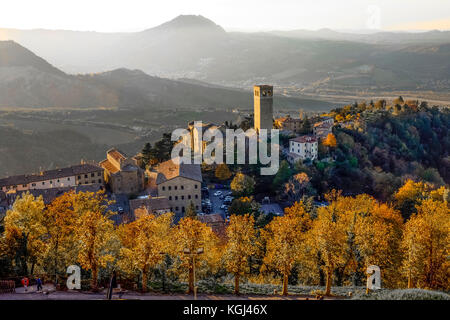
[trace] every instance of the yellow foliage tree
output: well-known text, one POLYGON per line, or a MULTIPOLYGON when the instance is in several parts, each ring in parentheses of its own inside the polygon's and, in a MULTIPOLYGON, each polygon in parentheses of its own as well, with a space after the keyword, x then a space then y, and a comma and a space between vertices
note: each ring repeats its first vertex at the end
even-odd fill
POLYGON ((255 222, 252 215, 247 214, 242 216, 232 215, 226 230, 227 241, 223 258, 224 258, 227 271, 233 273, 235 282, 234 291, 235 294, 239 294, 239 285, 240 277, 244 275, 248 270, 248 258, 255 253, 256 249, 255 244, 256 236, 256 232, 254 224, 255 222))
POLYGON ((188 293, 194 293, 194 278, 196 274, 201 274, 208 270, 212 270, 217 267, 220 259, 220 252, 218 244, 218 238, 207 225, 195 219, 184 217, 174 229, 173 236, 174 242, 172 248, 172 255, 178 258, 173 269, 181 275, 185 275, 186 271, 189 285, 188 293))
POLYGON ((64 273, 67 266, 75 262, 77 253, 76 248, 75 234, 74 234, 77 216, 73 209, 74 193, 68 192, 54 200, 43 213, 43 218, 42 222, 47 238, 47 244, 46 251, 43 258, 45 266, 49 269, 53 268, 55 279, 55 283, 58 283, 58 274, 64 273))
POLYGON ((405 225, 405 229, 402 244, 405 251, 405 257, 403 267, 408 279, 408 288, 414 287, 449 290, 450 286, 449 273, 450 263, 448 259, 450 246, 450 210, 447 202, 437 201, 431 199, 427 199, 417 206, 417 214, 414 214, 405 225))
POLYGON ((265 266, 271 267, 279 272, 283 275, 283 284, 282 295, 288 295, 288 278, 296 261, 298 261, 301 253, 301 247, 304 236, 310 224, 310 217, 300 203, 298 210, 294 210, 287 212, 284 216, 274 218, 262 231, 261 236, 266 245, 266 254, 263 260, 265 266))
POLYGON ((337 142, 335 137, 333 133, 329 133, 325 139, 323 140, 322 144, 325 146, 335 148, 337 146, 337 142))
POLYGON ((230 178, 232 174, 227 165, 228 164, 223 163, 218 165, 215 171, 215 176, 220 180, 226 180, 230 178))
POLYGON ((322 207, 318 209, 317 217, 313 222, 311 230, 308 233, 308 248, 313 252, 312 256, 316 256, 320 255, 324 263, 323 269, 324 269, 326 276, 326 286, 325 295, 331 295, 331 289, 333 273, 336 268, 346 265, 347 260, 347 241, 348 237, 347 233, 348 223, 348 217, 342 210, 338 210, 336 201, 332 201, 330 205, 326 207, 322 207))
POLYGON ((45 206, 42 197, 36 198, 31 194, 27 192, 15 201, 11 210, 7 211, 4 221, 5 229, 5 239, 10 253, 20 257, 21 267, 23 275, 28 275, 28 272, 33 273, 35 265, 40 262, 39 258, 46 249, 46 245, 44 241, 45 229, 42 224, 44 210, 45 206), (31 269, 28 269, 29 265, 31 265, 31 269))
POLYGON ((142 291, 148 291, 148 276, 150 271, 163 261, 165 253, 169 253, 169 243, 171 234, 171 226, 173 218, 173 213, 167 213, 159 216, 149 215, 143 216, 131 223, 119 227, 118 234, 122 244, 120 251, 120 257, 119 266, 125 273, 132 274, 139 271, 142 275, 142 291))
POLYGON ((117 239, 114 226, 113 221, 109 219, 112 213, 106 211, 107 203, 104 193, 100 192, 94 193, 87 192, 75 194, 74 209, 78 214, 78 219, 75 230, 78 242, 78 253, 77 260, 84 270, 91 270, 91 286, 93 290, 97 290, 98 276, 99 268, 105 268, 109 262, 114 262, 114 254, 117 249, 117 239))

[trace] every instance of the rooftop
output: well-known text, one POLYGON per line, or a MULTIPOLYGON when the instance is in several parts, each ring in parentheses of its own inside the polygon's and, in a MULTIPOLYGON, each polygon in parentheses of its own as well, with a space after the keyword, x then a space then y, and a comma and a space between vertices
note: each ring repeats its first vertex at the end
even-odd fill
POLYGON ((173 179, 177 177, 181 177, 201 182, 202 180, 202 176, 201 169, 200 165, 196 164, 190 164, 180 163, 178 164, 171 160, 167 160, 169 161, 164 162, 159 165, 157 169, 158 173, 156 180, 156 184, 158 185, 169 180, 173 179))
POLYGON ((304 135, 289 140, 292 141, 302 143, 314 143, 318 141, 317 137, 309 135, 304 135))
POLYGON ((0 179, 0 187, 7 186, 23 185, 31 183, 36 182, 67 177, 71 176, 75 176, 85 174, 96 172, 103 170, 104 169, 96 165, 90 164, 81 164, 65 168, 44 171, 38 174, 24 175, 11 176, 6 178, 0 179))

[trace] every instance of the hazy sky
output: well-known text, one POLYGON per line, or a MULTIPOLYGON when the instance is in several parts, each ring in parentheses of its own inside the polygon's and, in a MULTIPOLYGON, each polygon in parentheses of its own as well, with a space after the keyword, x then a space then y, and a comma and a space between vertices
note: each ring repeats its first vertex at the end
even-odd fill
POLYGON ((200 14, 212 20, 228 30, 238 30, 311 29, 329 28, 336 29, 386 29, 409 30, 450 29, 450 0, 271 0, 131 0, 0 0, 0 27, 27 29, 35 28, 85 30, 110 32, 123 31, 138 31, 159 25, 181 14, 200 14))

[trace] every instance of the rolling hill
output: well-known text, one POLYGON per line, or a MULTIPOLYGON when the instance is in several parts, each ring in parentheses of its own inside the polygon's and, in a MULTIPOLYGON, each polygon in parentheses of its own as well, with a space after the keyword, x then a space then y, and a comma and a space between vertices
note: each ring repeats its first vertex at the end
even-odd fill
POLYGON ((188 78, 229 86, 246 87, 259 82, 272 83, 285 86, 289 85, 334 88, 344 87, 355 91, 368 89, 391 90, 446 89, 450 86, 448 82, 450 66, 450 32, 402 33, 384 32, 368 34, 357 34, 338 32, 330 30, 308 31, 301 30, 257 33, 227 32, 213 22, 201 16, 180 16, 157 27, 134 33, 119 33, 105 34, 93 32, 0 29, 0 39, 11 39, 20 43, 62 70, 71 73, 103 72, 120 68, 137 69, 149 74, 171 79, 188 78))

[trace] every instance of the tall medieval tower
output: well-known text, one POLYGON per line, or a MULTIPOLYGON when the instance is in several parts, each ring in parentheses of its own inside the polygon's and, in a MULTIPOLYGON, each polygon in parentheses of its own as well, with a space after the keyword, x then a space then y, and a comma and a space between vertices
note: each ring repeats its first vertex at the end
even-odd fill
POLYGON ((271 130, 273 127, 273 86, 265 85, 255 85, 254 88, 254 128, 258 133, 260 129, 264 129, 271 130))

